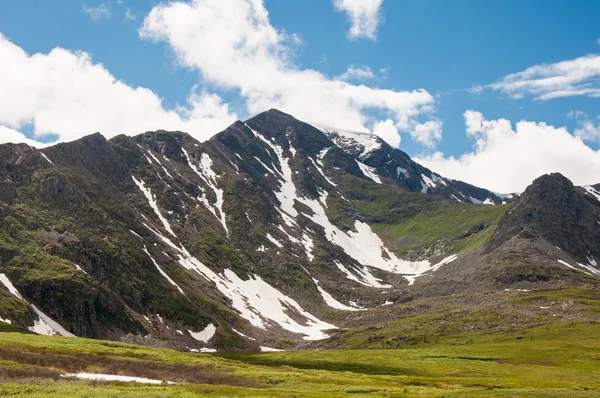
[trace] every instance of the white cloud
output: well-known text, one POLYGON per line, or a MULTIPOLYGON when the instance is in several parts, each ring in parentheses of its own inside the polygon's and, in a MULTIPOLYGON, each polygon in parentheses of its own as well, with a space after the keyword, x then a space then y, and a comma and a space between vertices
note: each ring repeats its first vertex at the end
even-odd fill
POLYGON ((373 133, 380 137, 390 145, 395 148, 399 147, 401 140, 398 130, 394 124, 393 120, 389 119, 383 121, 378 121, 374 123, 373 129, 373 133))
POLYGON ((0 125, 0 144, 7 143, 25 143, 32 146, 39 147, 45 146, 46 145, 34 140, 29 139, 23 134, 18 131, 9 128, 4 126, 0 125))
POLYGON ((517 122, 514 130, 511 121, 504 119, 486 120, 480 112, 468 111, 464 113, 467 134, 477 140, 473 151, 462 155, 458 158, 446 157, 440 152, 430 156, 421 157, 418 161, 448 177, 465 181, 478 186, 505 193, 523 191, 533 180, 541 175, 552 172, 560 172, 579 186, 600 182, 600 151, 595 151, 583 143, 580 138, 572 135, 564 128, 558 128, 542 123, 523 121, 517 122))
POLYGON ((578 127, 574 130, 574 134, 579 137, 583 140, 591 142, 600 142, 600 124, 595 124, 590 120, 583 120, 578 122, 578 127))
POLYGON ((589 117, 587 113, 579 110, 573 110, 568 113, 567 117, 575 119, 577 122, 577 126, 574 131, 574 134, 582 139, 582 140, 590 142, 600 142, 600 124, 595 124, 589 117))
POLYGON ((169 43, 179 63, 183 66, 198 70, 202 74, 203 81, 219 88, 239 92, 247 107, 249 113, 253 114, 274 107, 306 121, 323 127, 349 131, 368 131, 365 125, 370 119, 365 112, 379 110, 392 120, 398 129, 407 130, 417 124, 418 117, 434 110, 435 99, 426 90, 398 91, 373 88, 363 85, 354 85, 336 78, 330 78, 315 70, 302 68, 294 63, 294 40, 288 35, 275 29, 270 23, 268 13, 261 0, 195 0, 190 2, 173 2, 156 6, 145 19, 140 34, 142 38, 169 43))
POLYGON ((564 97, 579 96, 600 97, 600 55, 592 54, 583 57, 551 64, 542 64, 531 66, 523 71, 505 76, 500 82, 485 86, 494 90, 499 91, 518 99, 530 94, 539 100, 547 100, 564 97))
POLYGON ((351 25, 351 27, 347 34, 348 38, 352 39, 365 38, 375 40, 378 26, 381 22, 382 17, 381 7, 383 0, 334 0, 334 6, 337 11, 345 12, 351 25))
POLYGON ((70 51, 57 47, 47 54, 28 54, 0 34, 0 92, 5 93, 0 98, 0 125, 16 130, 32 123, 36 137, 57 133, 60 141, 72 140, 97 131, 108 137, 120 134, 138 134, 148 130, 165 129, 186 131, 202 141, 220 131, 236 120, 236 115, 232 114, 217 95, 193 89, 185 106, 181 106, 168 110, 163 107, 160 97, 147 88, 130 86, 114 77, 100 64, 94 64, 87 53, 70 51))
POLYGON ((82 8, 84 13, 89 15, 92 21, 97 21, 104 18, 106 19, 111 17, 111 9, 105 4, 101 4, 96 7, 89 7, 82 3, 82 8))
POLYGON ((365 80, 372 79, 376 78, 376 76, 370 67, 366 66, 358 67, 351 66, 343 73, 335 78, 343 81, 356 80, 365 80))
POLYGON ((413 127, 411 134, 412 139, 427 146, 427 147, 432 148, 441 140, 442 136, 442 129, 443 125, 442 121, 438 119, 434 119, 421 124, 418 124, 413 127))

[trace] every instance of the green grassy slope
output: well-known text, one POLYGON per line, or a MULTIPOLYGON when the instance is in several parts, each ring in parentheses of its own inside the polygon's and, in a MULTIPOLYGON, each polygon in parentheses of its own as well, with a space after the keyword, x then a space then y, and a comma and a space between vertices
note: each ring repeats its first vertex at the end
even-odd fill
MULTIPOLYGON (((588 397, 600 395, 600 341, 596 337, 600 331, 600 324, 581 322, 557 322, 514 332, 480 330, 456 333, 450 331, 437 340, 431 337, 399 349, 297 351, 255 354, 242 353, 198 354, 148 348, 106 341, 52 337, 15 333, 16 329, 10 328, 0 335, 0 396, 30 397, 53 396, 89 397, 94 396, 145 397, 244 396, 266 397, 315 396, 331 397, 346 396, 399 397, 410 396, 455 397, 554 397, 588 397), (149 386, 134 383, 86 381, 62 378, 61 374, 79 372, 117 374, 177 382, 177 384, 149 386)), ((543 305, 549 300, 583 300, 591 312, 598 310, 598 295, 591 291, 554 291, 524 292, 512 298, 515 303, 543 305)), ((477 314, 464 314, 460 321, 476 323, 477 314)), ((410 321, 426 328, 429 320, 413 317, 410 321)))
MULTIPOLYGON (((507 209, 508 205, 499 205, 495 206, 467 204, 419 193, 408 192, 363 180, 350 175, 345 175, 342 180, 341 188, 350 197, 354 198, 352 205, 369 223, 373 228, 398 255, 408 251, 427 247, 439 241, 444 247, 442 251, 449 252, 465 250, 478 246, 487 240, 493 233, 499 220, 507 209)), ((352 214, 353 209, 343 200, 333 198, 328 201, 328 216, 337 224, 350 229, 353 224, 345 215, 352 214)))

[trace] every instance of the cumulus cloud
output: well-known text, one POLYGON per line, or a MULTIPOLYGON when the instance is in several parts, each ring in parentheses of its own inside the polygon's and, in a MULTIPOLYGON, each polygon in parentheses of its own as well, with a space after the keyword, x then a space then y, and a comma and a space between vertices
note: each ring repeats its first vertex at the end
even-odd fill
POLYGON ((589 118, 588 114, 582 111, 578 110, 574 110, 569 112, 567 116, 570 118, 574 118, 577 122, 577 126, 574 131, 574 134, 582 139, 582 140, 590 142, 600 142, 600 123, 596 124, 589 118))
POLYGON ((459 158, 447 157, 439 152, 429 156, 424 156, 417 160, 430 168, 439 172, 450 178, 459 179, 498 192, 521 192, 536 178, 546 173, 557 172, 561 173, 578 185, 592 184, 600 182, 600 151, 595 151, 585 144, 581 138, 573 135, 563 127, 557 128, 546 124, 527 121, 516 122, 515 128, 508 119, 487 120, 480 112, 470 110, 464 113, 467 134, 476 140, 473 151, 463 154, 459 158))
POLYGON ((101 19, 105 19, 110 18, 111 12, 110 8, 105 4, 101 4, 96 7, 89 7, 82 3, 82 8, 84 13, 90 16, 93 21, 97 21, 101 19))
POLYGON ((410 132, 412 139, 427 146, 427 147, 432 148, 441 140, 442 136, 442 130, 443 124, 441 120, 437 119, 433 119, 424 123, 415 125, 411 132, 410 132))
POLYGON ((401 140, 398 130, 394 124, 393 120, 389 119, 383 121, 378 121, 374 123, 373 129, 373 133, 380 137, 390 145, 395 148, 399 147, 401 140))
POLYGON ((60 141, 72 140, 97 131, 109 137, 119 134, 135 134, 160 128, 186 131, 200 139, 206 139, 223 129, 236 120, 236 115, 231 113, 219 96, 196 89, 192 90, 185 105, 170 109, 164 108, 160 97, 147 88, 130 86, 118 80, 100 64, 93 63, 91 57, 86 52, 74 52, 60 48, 55 48, 47 54, 36 54, 30 55, 0 34, 0 92, 4 93, 0 98, 0 124, 15 131, 32 124, 36 138, 52 133, 58 135, 60 141))
POLYGON ((330 78, 315 70, 302 68, 294 62, 295 40, 289 35, 276 29, 271 24, 262 0, 196 0, 189 2, 173 2, 155 6, 144 21, 140 34, 143 39, 168 43, 182 66, 197 70, 201 73, 203 81, 221 89, 239 93, 244 100, 250 115, 274 107, 289 113, 301 119, 325 128, 369 132, 366 124, 371 120, 366 113, 375 110, 392 120, 398 129, 407 130, 417 124, 417 118, 434 110, 435 100, 426 90, 396 91, 351 84, 338 78, 330 78))
POLYGON ((28 138, 20 132, 1 125, 0 126, 0 144, 9 143, 25 143, 32 146, 38 147, 42 147, 44 144, 28 138))
POLYGON ((336 77, 337 79, 346 81, 353 80, 365 80, 377 78, 375 74, 371 68, 367 66, 358 67, 350 66, 344 73, 336 77))
POLYGON ((347 34, 348 38, 352 39, 365 38, 375 40, 378 26, 380 25, 382 17, 381 8, 383 0, 334 0, 334 6, 337 11, 346 13, 351 26, 347 34))
POLYGON ((547 100, 564 97, 579 96, 600 97, 600 55, 592 54, 583 57, 551 64, 541 64, 532 66, 520 72, 508 75, 498 82, 485 86, 496 91, 500 91, 517 99, 530 95, 539 100, 547 100))

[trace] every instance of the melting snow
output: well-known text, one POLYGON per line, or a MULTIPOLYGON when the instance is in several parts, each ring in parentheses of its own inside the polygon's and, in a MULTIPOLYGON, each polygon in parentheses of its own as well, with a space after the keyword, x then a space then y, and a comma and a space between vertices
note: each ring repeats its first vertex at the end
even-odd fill
POLYGON ((162 269, 151 255, 147 249, 145 245, 144 246, 144 251, 150 258, 154 265, 162 276, 171 284, 176 287, 181 294, 185 296, 185 294, 178 284, 168 276, 168 274, 162 269))
POLYGON ((145 187, 145 183, 142 179, 138 180, 133 176, 132 178, 134 182, 146 197, 148 201, 150 206, 154 211, 165 228, 171 235, 176 236, 172 229, 168 221, 163 217, 158 208, 155 195, 153 195, 150 189, 145 187))
POLYGON ((443 177, 440 176, 434 173, 432 173, 432 179, 436 182, 445 186, 447 185, 447 184, 443 177))
POLYGON ((48 161, 51 165, 55 166, 54 164, 44 153, 40 152, 40 153, 44 159, 48 161))
POLYGON ((216 327, 211 323, 205 327, 206 328, 199 332, 192 332, 192 331, 188 329, 188 331, 192 337, 196 340, 206 343, 213 337, 216 332, 216 327))
POLYGON ((381 284, 381 281, 373 276, 365 266, 362 270, 356 270, 357 273, 361 274, 363 280, 361 280, 352 273, 342 264, 338 260, 334 260, 334 263, 341 272, 345 274, 347 278, 365 286, 377 288, 391 288, 391 285, 387 285, 381 284))
POLYGON ((381 143, 376 135, 369 133, 336 132, 338 137, 334 137, 334 142, 343 149, 352 146, 357 146, 360 150, 359 157, 363 158, 372 152, 377 150, 381 147, 381 143))
POLYGON ((441 261, 427 269, 422 272, 418 273, 413 276, 410 276, 406 277, 409 281, 409 285, 412 285, 417 277, 419 277, 428 272, 433 272, 440 268, 442 266, 449 263, 453 262, 458 256, 457 254, 453 254, 441 260, 441 261))
POLYGON ((9 292, 18 298, 22 300, 24 300, 20 293, 18 291, 14 286, 12 283, 4 273, 3 273, 1 274, 0 275, 0 282, 7 288, 9 292))
POLYGON ((6 323, 8 324, 12 324, 12 321, 8 319, 3 319, 5 318, 0 317, 0 322, 6 323))
POLYGON ((217 350, 212 348, 208 348, 202 347, 204 348, 200 348, 200 352, 205 353, 216 353, 217 351, 217 350))
POLYGON ((322 331, 336 328, 335 326, 320 320, 306 311, 294 300, 286 296, 264 281, 257 275, 249 276, 249 279, 244 281, 229 269, 225 269, 221 274, 217 274, 194 257, 183 247, 178 247, 171 241, 159 232, 146 225, 144 225, 179 253, 179 263, 188 270, 193 270, 208 280, 213 281, 220 292, 231 300, 232 305, 244 319, 248 320, 253 326, 264 329, 272 322, 277 324, 286 330, 305 335, 304 340, 317 340, 329 337, 322 331), (300 324, 288 314, 290 310, 296 312, 306 320, 300 324))
POLYGON ((581 269, 571 265, 564 261, 559 259, 557 259, 558 262, 574 270, 579 271, 591 276, 597 275, 600 276, 600 271, 594 268, 589 265, 578 263, 576 264, 585 269, 581 269))
POLYGON ((436 186, 435 182, 430 178, 423 174, 421 174, 422 180, 422 188, 421 192, 423 193, 427 193, 429 187, 430 188, 435 188, 436 186))
POLYGON ((377 173, 375 168, 368 166, 360 161, 356 160, 357 163, 364 175, 375 182, 380 184, 382 183, 377 173))
POLYGON ((284 351, 284 350, 268 347, 264 346, 260 346, 261 352, 280 352, 284 351))
POLYGON ((72 263, 75 268, 80 271, 86 274, 87 274, 87 272, 81 268, 78 264, 72 263))
POLYGON ((597 200, 600 201, 600 191, 596 190, 593 186, 589 186, 589 185, 587 186, 583 186, 584 189, 597 200))
MULTIPOLYGON (((60 377, 69 378, 75 378, 92 380, 107 381, 134 382, 146 384, 161 384, 164 382, 162 380, 150 379, 146 378, 126 376, 105 374, 79 373, 74 374, 65 374, 60 377)), ((169 384, 175 384, 172 382, 166 382, 169 384)))
POLYGON ((257 339, 248 336, 240 332, 233 328, 231 329, 237 334, 241 336, 250 340, 254 341, 257 339))
POLYGON ((322 288, 320 286, 317 279, 312 278, 315 283, 319 292, 327 305, 333 308, 341 310, 354 311, 358 311, 359 309, 347 306, 341 303, 334 298, 327 292, 322 288))
MULTIPOLYGON (((220 217, 216 215, 215 211, 212 208, 212 206, 207 206, 223 226, 226 232, 227 236, 229 236, 229 232, 226 223, 226 215, 223 209, 223 190, 217 187, 217 178, 220 178, 212 169, 213 162, 209 155, 205 153, 201 153, 200 164, 200 170, 193 164, 187 151, 182 148, 182 150, 191 168, 204 182, 212 188, 216 196, 216 201, 214 205, 218 210, 220 217)), ((208 203, 207 199, 203 195, 203 200, 206 204, 208 203)))
POLYGON ((254 160, 255 158, 263 167, 264 168, 270 173, 274 175, 276 175, 275 171, 269 167, 264 163, 258 157, 254 156, 254 160))
POLYGON ((267 239, 268 239, 274 244, 278 247, 281 248, 283 247, 283 245, 271 235, 268 232, 266 235, 267 239))
POLYGON ((34 326, 29 328, 29 330, 39 334, 50 335, 54 335, 58 334, 65 337, 76 337, 75 335, 69 332, 65 329, 59 324, 44 313, 40 310, 34 305, 30 304, 32 310, 39 316, 39 320, 34 322, 34 326))
POLYGON ((315 168, 329 184, 333 186, 337 186, 337 184, 327 177, 321 167, 310 157, 307 158, 312 162, 312 163, 315 168))
POLYGON ((401 167, 397 167, 396 171, 397 175, 397 178, 400 178, 400 174, 402 174, 406 177, 410 177, 409 176, 408 170, 401 167))

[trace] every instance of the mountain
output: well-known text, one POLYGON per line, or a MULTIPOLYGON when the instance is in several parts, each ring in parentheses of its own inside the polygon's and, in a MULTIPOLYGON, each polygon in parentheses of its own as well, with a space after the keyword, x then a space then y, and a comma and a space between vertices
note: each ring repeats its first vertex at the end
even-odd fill
POLYGON ((436 305, 453 302, 439 297, 475 292, 485 294, 523 286, 588 286, 596 283, 598 201, 596 187, 576 188, 561 176, 544 176, 508 205, 490 191, 442 177, 411 160, 406 154, 372 135, 322 131, 274 109, 243 122, 239 121, 202 144, 183 132, 153 131, 133 137, 121 135, 107 141, 100 133, 39 150, 20 143, 0 146, 0 319, 39 333, 104 338, 191 351, 268 349, 304 346, 314 340, 343 341, 343 328, 366 327, 397 318, 408 302, 414 315, 428 311, 418 300, 429 300, 436 305))

